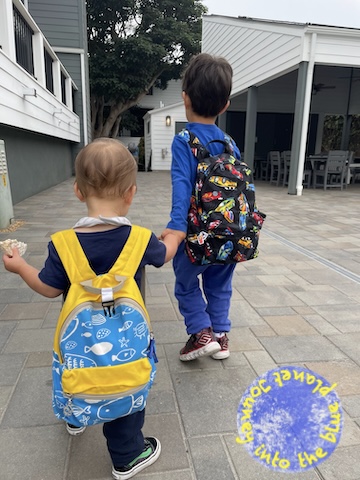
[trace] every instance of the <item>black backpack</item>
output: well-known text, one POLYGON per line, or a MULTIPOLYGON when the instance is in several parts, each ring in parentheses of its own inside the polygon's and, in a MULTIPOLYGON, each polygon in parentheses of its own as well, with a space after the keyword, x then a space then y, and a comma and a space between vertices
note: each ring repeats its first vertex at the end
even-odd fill
POLYGON ((255 258, 258 254, 259 233, 266 215, 257 210, 255 202, 255 190, 251 171, 247 165, 234 157, 234 152, 230 137, 226 135, 224 140, 214 140, 203 146, 192 132, 188 131, 190 148, 198 161, 196 180, 188 216, 188 228, 185 244, 186 252, 191 262, 197 265, 216 264, 227 264, 241 262, 255 258), (224 147, 224 152, 218 155, 212 156, 206 147, 213 142, 223 143, 224 147))

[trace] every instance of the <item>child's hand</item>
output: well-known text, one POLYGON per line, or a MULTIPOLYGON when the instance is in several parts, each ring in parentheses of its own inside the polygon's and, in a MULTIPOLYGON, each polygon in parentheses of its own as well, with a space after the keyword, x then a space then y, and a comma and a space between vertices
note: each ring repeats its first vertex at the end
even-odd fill
POLYGON ((12 253, 11 257, 9 254, 4 254, 2 258, 6 270, 13 273, 17 273, 18 274, 20 272, 21 268, 26 262, 20 255, 18 250, 15 246, 12 249, 12 253))
POLYGON ((164 240, 164 239, 167 235, 171 234, 175 235, 178 239, 179 245, 186 237, 186 233, 179 230, 175 230, 166 228, 161 234, 159 238, 160 240, 164 240))

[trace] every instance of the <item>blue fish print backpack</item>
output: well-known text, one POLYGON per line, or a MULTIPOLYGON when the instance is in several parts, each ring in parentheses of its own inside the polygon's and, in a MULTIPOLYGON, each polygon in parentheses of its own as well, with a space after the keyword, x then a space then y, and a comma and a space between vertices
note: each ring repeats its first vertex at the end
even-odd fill
POLYGON ((185 244, 186 252, 191 262, 198 265, 215 264, 225 264, 241 262, 255 258, 258 254, 259 233, 266 215, 258 210, 255 203, 255 190, 251 171, 247 165, 233 156, 233 148, 230 137, 225 134, 225 140, 214 140, 208 143, 218 142, 224 144, 224 152, 218 155, 212 156, 208 151, 191 132, 184 130, 181 134, 185 136, 195 157, 198 161, 196 182, 188 215, 188 229, 185 244))
POLYGON ((150 386, 154 380, 156 359, 154 341, 150 328, 150 323, 143 299, 134 277, 148 244, 151 234, 150 230, 132 225, 130 235, 119 257, 108 273, 97 276, 91 268, 74 231, 68 230, 56 233, 51 238, 70 280, 70 287, 60 314, 55 334, 53 352, 53 407, 55 415, 66 422, 79 427, 109 421, 144 409, 150 386))

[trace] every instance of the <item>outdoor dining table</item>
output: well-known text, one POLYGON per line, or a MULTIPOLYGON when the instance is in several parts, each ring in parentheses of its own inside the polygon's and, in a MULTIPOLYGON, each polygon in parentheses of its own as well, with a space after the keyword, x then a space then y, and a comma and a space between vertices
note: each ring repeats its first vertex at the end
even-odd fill
POLYGON ((308 156, 307 159, 310 163, 311 164, 311 168, 313 171, 319 169, 321 165, 325 163, 328 157, 328 153, 326 152, 327 153, 322 153, 311 155, 308 156))

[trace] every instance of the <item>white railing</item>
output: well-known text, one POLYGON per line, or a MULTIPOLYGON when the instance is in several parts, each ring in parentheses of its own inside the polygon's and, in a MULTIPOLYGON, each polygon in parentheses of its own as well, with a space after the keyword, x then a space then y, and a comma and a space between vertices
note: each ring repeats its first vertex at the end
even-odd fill
POLYGON ((0 0, 0 123, 6 124, 79 142, 80 134, 80 125, 79 118, 73 111, 73 90, 77 90, 76 85, 22 2, 18 0, 0 0), (18 63, 15 39, 14 22, 14 6, 32 32, 32 47, 30 51, 32 55, 33 73, 29 71, 18 63), (51 72, 46 72, 45 63, 45 50, 52 61, 51 72))

